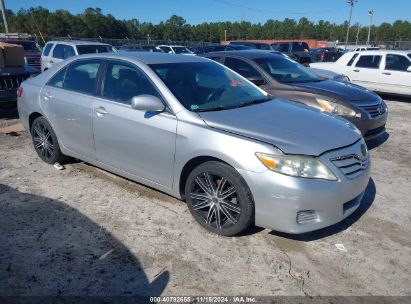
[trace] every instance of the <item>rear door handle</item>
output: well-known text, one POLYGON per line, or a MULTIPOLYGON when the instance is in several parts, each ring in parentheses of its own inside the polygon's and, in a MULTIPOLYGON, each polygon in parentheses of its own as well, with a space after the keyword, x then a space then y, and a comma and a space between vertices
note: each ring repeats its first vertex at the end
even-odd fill
POLYGON ((389 72, 384 72, 381 74, 387 75, 391 75, 391 73, 389 72))
POLYGON ((99 117, 103 116, 109 113, 105 110, 105 108, 103 107, 99 107, 95 109, 95 111, 99 117))
POLYGON ((355 69, 352 71, 356 72, 360 72, 360 70, 359 69, 355 69))

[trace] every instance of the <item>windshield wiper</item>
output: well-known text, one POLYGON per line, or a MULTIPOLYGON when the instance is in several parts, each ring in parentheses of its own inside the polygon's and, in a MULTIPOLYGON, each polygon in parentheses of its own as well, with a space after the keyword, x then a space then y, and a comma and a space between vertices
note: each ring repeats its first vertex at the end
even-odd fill
POLYGON ((194 111, 196 112, 202 112, 215 111, 219 111, 231 109, 244 107, 247 106, 261 103, 266 102, 272 100, 271 98, 267 97, 265 98, 254 99, 240 104, 239 104, 223 107, 224 106, 212 107, 214 108, 198 109, 194 111))
POLYGON ((254 99, 238 105, 233 106, 233 108, 238 108, 247 106, 252 105, 253 105, 266 102, 272 100, 271 98, 267 97, 264 98, 254 99))

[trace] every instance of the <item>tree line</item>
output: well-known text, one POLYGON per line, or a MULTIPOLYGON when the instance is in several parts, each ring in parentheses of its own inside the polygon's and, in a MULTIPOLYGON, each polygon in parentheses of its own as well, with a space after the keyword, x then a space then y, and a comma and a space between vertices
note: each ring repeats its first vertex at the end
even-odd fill
MULTIPOLYGON (((137 19, 123 20, 116 19, 112 14, 104 14, 100 8, 88 8, 83 12, 75 15, 64 9, 57 10, 52 12, 42 7, 33 7, 15 12, 10 10, 6 11, 10 32, 16 32, 27 33, 39 35, 39 32, 48 37, 78 37, 123 39, 143 39, 181 41, 196 41, 219 42, 224 39, 226 30, 227 40, 244 39, 315 39, 333 41, 338 40, 344 42, 347 28, 347 23, 338 24, 323 20, 313 22, 304 17, 298 20, 287 18, 281 21, 270 19, 263 23, 252 23, 247 21, 235 22, 214 22, 189 25, 183 17, 173 15, 168 20, 155 24, 148 22, 141 22, 137 19)), ((377 26, 372 26, 371 41, 390 41, 411 39, 411 22, 404 20, 398 20, 391 24, 385 22, 377 26)), ((358 37, 359 41, 366 41, 369 27, 353 24, 350 31, 350 41, 355 41, 358 37)), ((0 31, 4 33, 4 26, 0 23, 0 31)))

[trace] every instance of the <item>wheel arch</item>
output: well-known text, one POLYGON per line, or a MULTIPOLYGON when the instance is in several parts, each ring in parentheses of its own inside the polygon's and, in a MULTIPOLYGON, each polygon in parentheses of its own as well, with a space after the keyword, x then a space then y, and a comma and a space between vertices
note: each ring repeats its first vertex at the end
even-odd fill
POLYGON ((30 114, 29 117, 29 131, 31 131, 31 128, 33 123, 36 118, 43 116, 41 113, 37 112, 34 112, 30 114))
POLYGON ((223 163, 229 166, 234 168, 234 167, 225 161, 219 158, 212 156, 208 156, 202 155, 204 156, 197 156, 191 159, 187 162, 185 164, 182 169, 180 174, 178 187, 179 193, 182 199, 184 200, 185 198, 185 185, 188 177, 191 172, 198 166, 206 162, 211 161, 215 161, 223 163))

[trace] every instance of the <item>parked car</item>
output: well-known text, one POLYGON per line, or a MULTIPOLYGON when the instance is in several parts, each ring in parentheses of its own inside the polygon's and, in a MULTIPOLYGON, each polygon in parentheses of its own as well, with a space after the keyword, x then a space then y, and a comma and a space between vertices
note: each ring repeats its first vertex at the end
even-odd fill
POLYGON ((380 50, 378 51, 372 51, 350 52, 346 53, 334 63, 313 63, 309 66, 332 71, 343 74, 349 78, 351 82, 365 87, 371 90, 383 93, 397 94, 411 96, 411 51, 402 51, 380 50))
POLYGON ((279 51, 287 55, 294 60, 302 64, 308 65, 314 61, 310 53, 309 54, 310 50, 309 45, 305 42, 280 42, 278 43, 273 43, 272 46, 274 50, 279 51))
POLYGON ((8 39, 0 39, 0 42, 3 42, 11 44, 21 45, 24 49, 24 59, 26 64, 29 68, 27 69, 31 70, 34 69, 35 71, 34 72, 40 71, 40 64, 41 50, 37 44, 36 42, 28 40, 8 39))
POLYGON ((366 146, 357 128, 346 120, 299 104, 278 99, 273 100, 262 90, 236 73, 210 60, 199 57, 154 53, 132 52, 112 54, 92 54, 71 58, 22 84, 18 104, 19 115, 23 124, 32 136, 35 150, 41 159, 51 164, 62 160, 64 155, 71 156, 186 200, 189 210, 199 224, 210 231, 223 235, 236 235, 252 224, 290 233, 301 233, 314 230, 337 223, 354 212, 360 204, 370 176, 370 161, 366 146))
POLYGON ((385 133, 385 125, 388 114, 387 106, 378 95, 364 88, 349 83, 341 82, 319 77, 308 68, 285 57, 267 52, 245 51, 210 53, 205 55, 205 57, 218 61, 262 88, 272 96, 285 98, 328 112, 344 117, 358 127, 367 141, 385 133))
POLYGON ((188 47, 177 45, 160 45, 156 47, 163 52, 168 53, 177 54, 190 55, 194 55, 194 53, 187 48, 188 47))
POLYGON ((218 45, 202 47, 198 47, 196 50, 195 54, 199 55, 208 53, 212 52, 227 51, 246 50, 250 50, 254 48, 242 45, 231 45, 227 44, 225 45, 218 45))
POLYGON ((57 63, 74 56, 91 53, 98 53, 113 52, 113 47, 108 44, 96 42, 69 40, 71 41, 49 41, 45 46, 42 53, 41 58, 41 70, 44 71, 48 69, 57 63))
POLYGON ((236 45, 247 46, 254 49, 263 50, 273 50, 273 49, 270 45, 270 44, 260 42, 248 41, 232 41, 228 44, 233 46, 236 45))
POLYGON ((312 49, 310 50, 310 54, 314 61, 315 62, 334 62, 340 58, 344 53, 335 48, 329 47, 325 48, 320 48, 312 49))
POLYGON ((153 45, 149 45, 131 44, 126 44, 118 48, 118 51, 128 51, 126 52, 133 51, 143 51, 150 52, 163 52, 162 50, 153 45))

